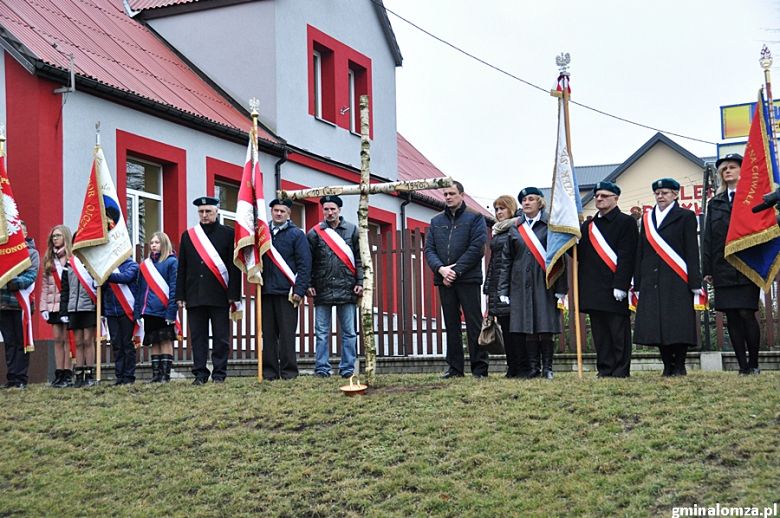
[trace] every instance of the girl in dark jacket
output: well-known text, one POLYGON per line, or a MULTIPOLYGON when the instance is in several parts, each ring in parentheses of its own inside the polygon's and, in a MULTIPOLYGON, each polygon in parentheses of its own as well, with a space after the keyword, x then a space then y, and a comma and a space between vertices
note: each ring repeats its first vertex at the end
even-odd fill
POLYGON ((729 336, 739 364, 739 373, 745 375, 759 373, 758 358, 760 335, 760 327, 755 315, 759 301, 759 287, 752 282, 724 259, 725 243, 730 221, 732 202, 740 175, 742 156, 737 154, 729 154, 715 163, 721 180, 718 192, 708 204, 702 249, 702 272, 705 282, 713 285, 715 290, 714 305, 715 309, 726 314, 729 336))
POLYGON ((537 377, 541 374, 544 378, 553 379, 553 335, 562 331, 558 301, 567 293, 567 277, 563 271, 551 289, 547 289, 545 270, 537 258, 537 252, 544 261, 544 253, 536 247, 547 248, 547 215, 545 211, 545 201, 540 190, 534 187, 522 189, 518 196, 523 213, 511 228, 502 255, 507 267, 502 270, 499 280, 499 295, 501 300, 510 304, 510 332, 518 334, 519 348, 528 360, 528 377, 537 377), (539 356, 541 352, 541 373, 539 367, 539 356))
POLYGON ((155 232, 150 241, 150 256, 142 263, 135 308, 136 319, 143 318, 144 328, 144 346, 151 346, 151 358, 153 375, 151 383, 169 382, 173 360, 173 341, 177 339, 177 333, 175 327, 177 315, 177 306, 175 298, 178 261, 173 251, 170 239, 164 232, 155 232))
POLYGON ((62 292, 63 296, 60 306, 60 321, 68 323, 68 329, 73 332, 76 345, 75 387, 90 387, 96 384, 93 373, 95 362, 96 328, 96 284, 76 255, 71 257, 64 270, 62 281, 62 292))
POLYGON ((510 306, 499 300, 498 285, 501 272, 511 266, 502 262, 502 253, 509 236, 509 229, 516 224, 518 218, 513 216, 517 212, 518 204, 512 196, 502 195, 495 200, 493 204, 497 222, 492 226, 492 238, 489 244, 491 251, 490 261, 487 267, 486 277, 483 289, 483 293, 487 296, 487 303, 488 315, 498 319, 502 332, 507 364, 506 378, 528 377, 528 369, 526 354, 521 354, 516 335, 510 332, 510 306))
POLYGON ((72 385, 73 363, 68 337, 67 324, 61 320, 60 308, 61 304, 68 305, 68 295, 62 296, 62 283, 67 262, 71 255, 71 233, 67 226, 58 225, 52 228, 47 240, 47 248, 44 254, 43 261, 42 289, 40 299, 40 310, 44 320, 52 326, 55 363, 55 377, 51 386, 55 388, 64 388, 72 385))

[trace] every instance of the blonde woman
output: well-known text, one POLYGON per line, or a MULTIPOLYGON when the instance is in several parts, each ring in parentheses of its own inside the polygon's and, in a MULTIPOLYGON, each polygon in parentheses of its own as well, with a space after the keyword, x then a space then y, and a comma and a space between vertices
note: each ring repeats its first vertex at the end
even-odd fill
POLYGON ((151 358, 153 375, 151 383, 169 382, 173 358, 173 342, 177 337, 175 326, 178 307, 175 298, 178 261, 174 253, 170 239, 164 232, 155 232, 150 239, 150 255, 141 265, 139 279, 139 287, 134 310, 136 320, 143 319, 144 325, 144 346, 151 346, 151 358))
MULTIPOLYGON (((67 324, 60 319, 60 309, 62 289, 62 280, 66 265, 71 255, 71 233, 67 226, 57 225, 51 230, 47 240, 47 248, 44 254, 43 263, 42 288, 40 298, 40 309, 43 319, 52 326, 52 331, 54 340, 55 376, 51 386, 55 388, 64 388, 72 385, 72 365, 73 359, 69 344, 67 324)), ((67 307, 67 293, 63 301, 67 307)))

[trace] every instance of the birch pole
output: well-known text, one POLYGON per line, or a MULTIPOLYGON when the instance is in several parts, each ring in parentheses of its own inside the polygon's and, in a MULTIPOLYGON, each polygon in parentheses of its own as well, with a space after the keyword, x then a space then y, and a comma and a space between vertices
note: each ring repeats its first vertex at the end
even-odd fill
POLYGON ((361 165, 360 196, 358 210, 359 242, 360 254, 364 277, 362 298, 360 299, 361 333, 365 354, 367 385, 371 385, 375 382, 376 372, 376 346, 374 338, 373 312, 374 270, 368 238, 368 221, 370 170, 369 108, 369 99, 367 95, 360 95, 361 165))

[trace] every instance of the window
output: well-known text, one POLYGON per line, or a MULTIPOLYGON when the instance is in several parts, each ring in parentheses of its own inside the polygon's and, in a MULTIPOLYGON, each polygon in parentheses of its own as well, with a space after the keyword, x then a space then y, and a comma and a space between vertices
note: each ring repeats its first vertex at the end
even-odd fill
MULTIPOLYGON (((361 95, 368 95, 371 100, 371 59, 319 30, 309 25, 307 29, 309 64, 309 113, 318 119, 329 122, 354 133, 359 132, 360 125, 359 112, 359 99, 361 95)), ((370 137, 374 138, 372 129, 370 137)), ((371 114, 369 124, 371 128, 371 114)))
POLYGON ((163 169, 161 165, 134 158, 128 158, 126 165, 126 178, 127 222, 129 234, 134 248, 143 255, 144 247, 153 233, 163 229, 163 188, 162 175, 163 169))
POLYGON ((236 212, 238 197, 239 185, 232 182, 222 181, 215 181, 214 192, 214 196, 219 199, 219 222, 231 227, 235 227, 236 212))
POLYGON ((290 219, 294 224, 300 228, 305 232, 307 231, 306 226, 306 208, 304 204, 300 203, 294 202, 291 208, 291 214, 290 219))

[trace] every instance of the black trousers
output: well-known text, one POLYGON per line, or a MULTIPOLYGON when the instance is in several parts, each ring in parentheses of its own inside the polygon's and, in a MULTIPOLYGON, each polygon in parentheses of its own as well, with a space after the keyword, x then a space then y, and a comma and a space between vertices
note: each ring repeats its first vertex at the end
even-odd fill
POLYGON ((20 383, 27 384, 28 380, 29 354, 24 351, 24 330, 21 310, 2 310, 0 313, 0 332, 2 335, 5 347, 5 358, 7 370, 7 382, 16 384, 20 383))
POLYGON ((230 349, 229 335, 230 330, 229 307, 199 306, 197 307, 188 307, 187 311, 190 334, 190 341, 192 349, 194 363, 192 372, 197 379, 208 380, 210 373, 215 380, 224 380, 227 375, 228 354, 230 349), (213 374, 208 370, 207 365, 209 346, 209 323, 211 323, 212 337, 212 347, 211 356, 213 367, 213 374))
POLYGON ((113 353, 115 358, 115 376, 116 380, 122 380, 126 382, 135 382, 136 358, 136 350, 132 340, 132 335, 134 322, 125 316, 108 316, 107 321, 113 353))
POLYGON ((730 309, 725 311, 727 319, 727 327, 731 341, 732 347, 734 351, 741 371, 744 372, 752 368, 759 368, 758 358, 760 337, 760 327, 755 315, 755 311, 748 309, 730 309))
POLYGON ((500 316, 498 319, 502 329, 507 366, 506 378, 528 377, 530 368, 527 355, 524 348, 524 341, 521 334, 510 332, 510 316, 500 316))
POLYGON ((489 355, 487 351, 478 346, 478 339, 481 328, 480 285, 476 284, 456 284, 449 287, 445 286, 439 286, 439 291, 444 321, 446 329, 447 345, 446 361, 450 372, 457 374, 464 374, 464 353, 461 328, 461 309, 465 318, 472 375, 483 376, 488 375, 488 363, 489 355))
POLYGON ((263 378, 267 380, 280 379, 292 379, 298 376, 298 369, 295 348, 295 336, 298 320, 298 310, 288 300, 288 295, 262 295, 262 322, 263 350, 262 354, 263 364, 263 378))
POLYGON ((597 355, 597 368, 599 375, 606 377, 630 377, 630 370, 632 350, 631 337, 630 316, 617 313, 594 311, 589 313, 593 340, 597 355))

